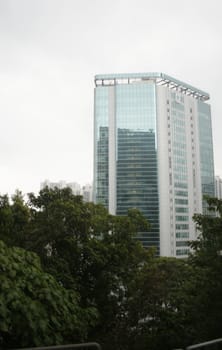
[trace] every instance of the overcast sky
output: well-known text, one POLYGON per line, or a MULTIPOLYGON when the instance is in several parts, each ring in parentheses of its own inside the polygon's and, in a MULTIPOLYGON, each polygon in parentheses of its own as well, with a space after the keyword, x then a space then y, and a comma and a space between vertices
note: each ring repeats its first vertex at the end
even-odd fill
POLYGON ((0 193, 13 193, 17 187, 25 193, 39 190, 40 182, 46 179, 53 181, 63 180, 82 184, 93 181, 93 94, 95 74, 131 72, 163 72, 209 93, 211 97, 215 166, 215 173, 222 176, 222 105, 221 101, 222 63, 222 0, 188 0, 184 1, 174 0, 124 0, 0 0, 0 114, 1 118, 0 149, 0 193))

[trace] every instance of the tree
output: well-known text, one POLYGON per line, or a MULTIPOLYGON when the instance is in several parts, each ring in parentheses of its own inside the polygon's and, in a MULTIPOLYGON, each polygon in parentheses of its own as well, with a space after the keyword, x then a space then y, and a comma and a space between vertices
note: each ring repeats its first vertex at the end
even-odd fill
POLYGON ((192 274, 192 271, 185 260, 180 260, 173 258, 159 258, 152 256, 137 273, 132 280, 127 293, 127 297, 125 301, 125 317, 122 321, 122 326, 118 328, 121 331, 122 349, 166 349, 170 349, 184 346, 190 344, 190 329, 185 312, 186 307, 189 302, 190 295, 186 291, 186 285, 192 274))
MULTIPOLYGON (((94 340, 100 342, 104 349, 116 348, 126 350, 143 349, 148 348, 152 350, 178 347, 190 344, 195 337, 197 318, 197 304, 204 299, 197 299, 192 297, 197 294, 199 278, 195 275, 200 269, 203 277, 205 276, 201 269, 189 261, 163 258, 156 258, 153 249, 145 250, 136 238, 136 233, 146 231, 150 228, 148 222, 138 210, 131 208, 126 216, 113 216, 101 205, 96 205, 92 203, 84 203, 80 196, 74 196, 69 188, 63 189, 53 189, 45 188, 37 195, 29 194, 27 203, 22 202, 20 197, 14 198, 11 203, 5 199, 5 226, 8 230, 11 245, 15 244, 23 247, 28 251, 36 252, 40 258, 43 270, 53 276, 59 285, 69 295, 71 289, 76 299, 79 312, 75 312, 77 325, 83 322, 81 329, 85 335, 88 329, 87 322, 91 322, 93 326, 89 329, 88 340, 94 340), (95 309, 98 317, 95 323, 95 309), (16 233, 11 236, 10 230, 16 233), (183 344, 181 339, 185 339, 183 344)), ((52 343, 60 342, 64 333, 59 340, 54 339, 52 343)), ((34 293, 29 300, 36 299, 34 293)), ((39 320, 46 317, 41 313, 39 320)), ((7 240, 7 233, 2 236, 7 240)), ((68 334, 64 339, 71 339, 68 334)), ((61 318, 68 317, 64 313, 61 318)), ((79 338, 83 335, 79 331, 79 338)))
POLYGON ((25 235, 28 225, 30 218, 29 208, 24 201, 23 197, 21 192, 17 190, 15 194, 12 197, 10 202, 8 195, 0 196, 0 238, 4 241, 9 245, 22 246, 24 243, 25 235))
POLYGON ((193 288, 196 292, 196 296, 193 300, 192 309, 193 326, 196 331, 196 337, 197 341, 202 341, 220 337, 222 336, 221 326, 222 320, 222 301, 221 297, 222 293, 222 213, 222 201, 215 198, 206 198, 209 208, 213 213, 213 215, 205 215, 199 214, 194 216, 194 220, 197 228, 200 234, 197 240, 191 243, 191 247, 193 251, 189 259, 189 263, 196 269, 196 280, 194 281, 193 288))
POLYGON ((90 296, 84 296, 86 292, 91 293, 98 278, 95 274, 103 268, 109 269, 114 274, 119 274, 124 265, 124 274, 135 261, 141 259, 141 255, 137 257, 136 251, 144 255, 145 252, 140 243, 134 239, 138 229, 148 229, 148 223, 139 211, 135 209, 130 210, 128 216, 124 217, 111 216, 103 206, 90 203, 83 203, 81 196, 74 196, 69 188, 63 189, 50 189, 46 188, 39 192, 38 197, 31 193, 29 196, 30 223, 25 245, 26 248, 35 252, 39 255, 46 270, 55 276, 60 283, 67 288, 82 288, 81 293, 82 299, 86 299, 90 296))
POLYGON ((41 268, 39 259, 36 254, 24 250, 16 247, 9 248, 0 240, 0 268, 1 272, 0 277, 0 345, 5 348, 35 346, 42 346, 58 344, 63 344, 71 342, 79 342, 86 339, 89 326, 95 323, 96 317, 95 309, 87 309, 83 310, 79 306, 77 294, 72 291, 68 291, 58 284, 52 276, 43 272, 41 268))
POLYGON ((128 285, 134 277, 144 262, 149 258, 149 254, 135 238, 138 231, 149 230, 149 223, 137 209, 130 209, 127 216, 111 216, 103 206, 83 202, 81 197, 73 195, 70 189, 54 189, 44 188, 38 195, 30 194, 28 203, 31 215, 29 230, 26 239, 26 248, 35 252, 40 256, 44 269, 55 277, 57 281, 67 288, 75 290, 80 296, 80 302, 83 307, 95 306, 99 314, 99 323, 90 334, 92 339, 99 340, 104 344, 108 344, 113 336, 113 331, 121 319, 123 311, 121 306, 126 296, 128 285))
POLYGON ((8 196, 6 195, 2 195, 4 196, 0 196, 0 238, 7 242, 8 243, 10 242, 11 226, 12 228, 13 221, 12 216, 11 209, 8 196))

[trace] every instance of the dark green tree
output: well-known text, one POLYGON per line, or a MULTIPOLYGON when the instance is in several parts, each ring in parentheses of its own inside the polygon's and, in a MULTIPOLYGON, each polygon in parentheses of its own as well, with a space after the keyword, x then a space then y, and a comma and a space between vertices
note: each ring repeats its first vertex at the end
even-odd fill
POLYGON ((222 201, 215 198, 206 198, 207 202, 209 206, 209 210, 212 211, 212 215, 204 215, 198 214, 193 217, 197 228, 200 234, 197 240, 191 243, 193 251, 189 259, 190 264, 196 269, 196 278, 192 287, 195 293, 195 298, 193 298, 192 310, 191 311, 193 323, 193 327, 196 331, 196 341, 202 341, 220 337, 222 336, 222 330, 221 326, 222 322, 222 249, 222 201))
POLYGON ((1 347, 6 348, 36 346, 43 346, 57 344, 62 344, 86 340, 89 327, 95 323, 96 317, 96 313, 94 309, 83 309, 79 307, 78 297, 76 293, 65 289, 51 276, 45 273, 41 268, 39 259, 36 254, 27 251, 21 248, 14 247, 9 248, 0 240, 0 343, 1 347))
MULTIPOLYGON (((100 342, 104 349, 110 350, 114 347, 120 350, 148 349, 152 350, 184 347, 195 342, 209 339, 214 335, 221 334, 215 325, 220 319, 220 314, 214 320, 212 303, 209 299, 217 298, 215 308, 221 311, 219 296, 220 290, 218 282, 221 274, 221 248, 220 233, 221 218, 217 217, 195 216, 195 220, 202 235, 197 241, 192 243, 193 253, 189 259, 181 260, 155 257, 155 251, 144 249, 136 238, 137 232, 148 231, 149 223, 137 209, 129 209, 127 216, 111 216, 103 206, 90 203, 84 203, 81 196, 74 196, 69 188, 63 189, 53 189, 45 188, 37 195, 29 194, 27 204, 18 192, 10 202, 7 196, 1 196, 0 215, 0 237, 11 246, 16 245, 22 247, 39 255, 43 270, 54 277, 60 287, 69 294, 71 289, 77 299, 78 310, 76 322, 83 322, 82 332, 87 335, 87 321, 93 325, 88 334, 88 339, 100 342), (209 322, 205 316, 207 312, 210 316, 209 322), (98 317, 95 323, 95 309, 98 317)), ((75 331, 78 339, 83 335, 75 331)), ((62 341, 52 338, 54 343, 62 341)), ((30 300, 36 300, 33 293, 30 300)), ((68 316, 62 314, 61 319, 68 316)), ((41 314, 39 320, 45 315, 41 314)))
POLYGON ((0 196, 0 238, 10 246, 24 246, 25 236, 26 232, 30 218, 30 214, 29 209, 24 200, 21 192, 17 191, 12 197, 10 201, 7 195, 0 196))
POLYGON ((119 337, 122 341, 122 349, 128 349, 132 350, 137 349, 170 349, 185 346, 190 344, 192 340, 191 328, 187 317, 186 310, 190 300, 190 296, 187 292, 189 281, 193 273, 192 269, 185 260, 180 260, 173 258, 159 258, 152 256, 137 273, 132 280, 127 293, 127 297, 125 301, 125 316, 122 320, 122 326, 117 330, 123 334, 119 337))
POLYGON ((99 340, 104 344, 110 343, 110 339, 113 339, 113 334, 125 311, 122 307, 129 284, 145 261, 149 258, 149 254, 135 238, 138 231, 144 231, 149 229, 148 222, 138 210, 130 209, 127 216, 111 216, 103 206, 83 202, 81 197, 73 195, 70 189, 52 189, 44 188, 36 197, 33 193, 29 195, 29 205, 31 216, 29 232, 26 239, 26 248, 35 252, 40 256, 44 269, 51 274, 66 288, 73 289, 79 293, 82 307, 96 306, 100 316, 98 325, 91 333, 91 338, 99 340))

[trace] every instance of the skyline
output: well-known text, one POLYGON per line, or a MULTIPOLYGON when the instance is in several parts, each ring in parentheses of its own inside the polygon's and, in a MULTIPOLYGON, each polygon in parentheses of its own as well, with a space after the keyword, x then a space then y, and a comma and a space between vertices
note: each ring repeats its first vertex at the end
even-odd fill
POLYGON ((222 163, 220 153, 222 146, 221 132, 222 128, 222 106, 220 102, 220 88, 222 49, 221 41, 222 25, 220 18, 221 5, 219 0, 204 4, 198 0, 194 3, 190 0, 181 4, 174 0, 167 3, 162 0, 157 0, 154 4, 150 1, 137 1, 115 0, 111 2, 99 0, 70 1, 46 0, 0 0, 0 39, 1 43, 0 68, 0 112, 2 119, 1 131, 0 194, 8 193, 12 194, 17 187, 25 193, 39 190, 41 182, 47 179, 54 181, 64 180, 68 182, 77 182, 81 184, 92 182, 93 174, 93 100, 94 78, 95 74, 146 72, 163 72, 209 93, 212 115, 214 151, 215 175, 222 176, 222 163))

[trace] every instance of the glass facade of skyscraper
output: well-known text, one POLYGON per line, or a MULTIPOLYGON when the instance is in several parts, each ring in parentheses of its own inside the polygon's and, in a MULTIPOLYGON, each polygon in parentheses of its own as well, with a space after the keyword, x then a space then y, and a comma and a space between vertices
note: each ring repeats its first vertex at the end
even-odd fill
POLYGON ((94 168, 94 191, 96 187, 96 202, 103 204, 104 206, 108 208, 109 201, 108 190, 108 136, 109 138, 108 131, 109 129, 108 124, 108 107, 109 109, 108 100, 108 89, 100 87, 96 90, 95 99, 95 110, 96 115, 94 129, 94 137, 96 141, 96 146, 94 149, 94 163, 97 165, 94 168))
POLYGON ((126 215, 129 208, 138 208, 144 214, 151 224, 151 228, 150 232, 140 233, 138 237, 143 243, 145 247, 153 245, 159 249, 159 234, 158 211, 158 185, 157 166, 156 119, 155 84, 151 84, 133 84, 117 85, 115 93, 116 139, 116 200, 116 215, 126 215))
POLYGON ((109 209, 109 197, 108 193, 109 177, 109 147, 112 147, 115 154, 116 200, 116 215, 126 215, 129 208, 138 208, 144 214, 151 224, 151 228, 150 232, 141 232, 138 237, 145 246, 155 246, 159 253, 159 233, 158 210, 158 187, 157 164, 156 121, 155 84, 151 84, 131 84, 116 85, 113 98, 109 99, 109 88, 97 87, 95 95, 95 154, 94 183, 96 196, 95 201, 103 204, 109 209), (111 146, 109 143, 109 109, 114 110, 115 126, 115 139, 111 146))

